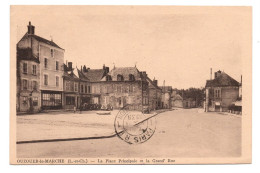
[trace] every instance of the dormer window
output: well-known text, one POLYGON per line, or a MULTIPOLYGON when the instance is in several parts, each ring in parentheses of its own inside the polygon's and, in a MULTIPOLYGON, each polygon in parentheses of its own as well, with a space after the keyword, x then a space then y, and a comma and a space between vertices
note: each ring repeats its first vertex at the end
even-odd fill
POLYGON ((131 81, 135 81, 135 78, 133 74, 129 74, 129 80, 131 81))
POLYGON ((117 81, 124 81, 124 79, 122 75, 118 74, 117 77, 117 81))
POLYGON ((106 81, 112 81, 112 77, 109 75, 106 76, 106 81))

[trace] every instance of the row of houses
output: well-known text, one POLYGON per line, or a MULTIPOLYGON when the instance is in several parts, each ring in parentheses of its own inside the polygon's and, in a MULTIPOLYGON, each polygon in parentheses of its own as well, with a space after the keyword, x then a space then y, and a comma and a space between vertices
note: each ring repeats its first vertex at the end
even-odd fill
POLYGON ((64 63, 64 54, 65 50, 59 46, 52 40, 48 40, 35 34, 35 27, 29 22, 27 33, 21 39, 17 44, 17 95, 16 100, 18 112, 36 112, 42 109, 72 109, 76 106, 78 109, 83 105, 89 104, 106 105, 110 104, 115 109, 121 108, 127 104, 131 104, 131 109, 136 110, 142 110, 147 109, 152 110, 164 108, 171 108, 172 104, 171 99, 172 86, 165 86, 159 87, 156 79, 151 80, 145 71, 141 71, 136 67, 114 67, 110 70, 106 65, 99 69, 93 69, 89 68, 85 65, 78 68, 73 66, 73 62, 68 62, 64 63))

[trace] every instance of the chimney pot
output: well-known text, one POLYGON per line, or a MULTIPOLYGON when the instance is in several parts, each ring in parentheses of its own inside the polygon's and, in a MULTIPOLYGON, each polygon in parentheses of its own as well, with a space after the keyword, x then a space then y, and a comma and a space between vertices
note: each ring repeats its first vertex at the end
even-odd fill
POLYGON ((71 72, 72 68, 72 62, 68 62, 68 70, 70 70, 71 72))
POLYGON ((28 28, 28 34, 34 35, 35 33, 35 28, 32 24, 31 26, 31 22, 29 20, 29 25, 27 26, 28 28))

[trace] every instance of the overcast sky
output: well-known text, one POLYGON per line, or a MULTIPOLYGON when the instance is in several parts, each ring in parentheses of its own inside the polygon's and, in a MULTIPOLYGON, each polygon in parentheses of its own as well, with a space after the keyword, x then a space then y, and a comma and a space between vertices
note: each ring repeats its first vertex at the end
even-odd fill
POLYGON ((71 61, 80 68, 81 64, 91 68, 102 68, 104 63, 112 69, 115 63, 115 67, 125 67, 134 66, 137 62, 137 66, 140 71, 146 71, 149 77, 158 79, 160 86, 165 79, 165 85, 170 85, 174 88, 204 87, 206 80, 210 78, 210 67, 213 71, 222 70, 240 82, 240 75, 242 74, 243 58, 251 58, 251 9, 248 7, 168 7, 164 6, 150 7, 145 6, 141 7, 133 6, 120 7, 74 6, 69 7, 63 6, 43 6, 39 7, 31 6, 11 6, 11 26, 16 28, 16 39, 18 42, 27 31, 27 26, 29 21, 35 26, 35 34, 47 39, 51 39, 61 47, 65 49, 65 60, 71 61))

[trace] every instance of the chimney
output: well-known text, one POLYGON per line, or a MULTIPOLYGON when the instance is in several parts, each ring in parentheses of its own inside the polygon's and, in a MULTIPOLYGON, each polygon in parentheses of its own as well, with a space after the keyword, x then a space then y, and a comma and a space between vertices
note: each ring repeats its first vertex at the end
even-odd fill
POLYGON ((215 79, 221 75, 221 71, 220 70, 216 72, 215 73, 215 79))
POLYGON ((35 26, 31 25, 31 22, 29 20, 29 25, 27 26, 28 28, 28 34, 34 35, 35 31, 34 33, 35 29, 35 26))
POLYGON ((212 80, 212 68, 210 68, 210 80, 212 80))
POLYGON ((88 71, 86 70, 86 66, 84 64, 83 68, 83 72, 84 72, 88 71))
POLYGON ((242 85, 242 74, 241 76, 241 87, 242 85))
POLYGON ((158 86, 158 80, 153 80, 154 85, 158 86))
POLYGON ((108 68, 107 66, 105 71, 107 75, 109 72, 109 67, 108 68))
POLYGON ((72 69, 72 62, 68 62, 68 70, 71 71, 72 69))
POLYGON ((147 77, 146 71, 142 71, 144 72, 141 72, 141 76, 143 77, 147 77))

